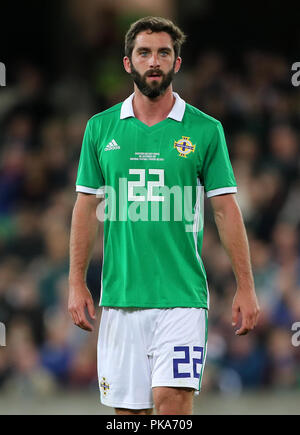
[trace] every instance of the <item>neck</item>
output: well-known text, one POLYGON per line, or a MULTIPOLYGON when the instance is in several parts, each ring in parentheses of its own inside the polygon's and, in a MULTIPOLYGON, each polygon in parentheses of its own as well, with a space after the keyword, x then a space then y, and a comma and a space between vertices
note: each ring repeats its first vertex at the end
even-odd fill
POLYGON ((154 99, 151 99, 142 94, 134 83, 134 90, 135 94, 133 100, 133 108, 135 117, 147 125, 151 126, 163 120, 167 117, 171 110, 174 104, 175 100, 172 91, 172 85, 169 86, 164 94, 154 99))

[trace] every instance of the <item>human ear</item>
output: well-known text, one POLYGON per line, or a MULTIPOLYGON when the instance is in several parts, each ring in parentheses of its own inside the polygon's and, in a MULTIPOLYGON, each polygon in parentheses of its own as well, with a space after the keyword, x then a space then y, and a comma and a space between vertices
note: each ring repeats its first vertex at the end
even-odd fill
POLYGON ((182 58, 178 56, 176 60, 175 61, 175 65, 174 72, 177 73, 180 69, 182 62, 182 58))
POLYGON ((123 59, 123 65, 126 72, 130 74, 131 72, 131 62, 128 56, 125 56, 123 59))

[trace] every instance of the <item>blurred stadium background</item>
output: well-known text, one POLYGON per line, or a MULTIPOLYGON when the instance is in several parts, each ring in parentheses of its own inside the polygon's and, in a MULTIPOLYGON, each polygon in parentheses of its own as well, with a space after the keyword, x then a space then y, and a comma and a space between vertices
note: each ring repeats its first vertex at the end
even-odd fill
MULTIPOLYGON (((202 393, 195 400, 195 414, 300 414, 300 348, 292 344, 292 324, 300 321, 300 262, 299 239, 300 204, 299 151, 300 89, 291 85, 291 65, 300 60, 299 16, 282 1, 242 3, 205 0, 73 0, 40 2, 29 0, 15 6, 12 1, 1 4, 1 40, 0 61, 6 65, 7 87, 0 87, 0 321, 6 325, 6 347, 0 347, 0 414, 112 414, 113 410, 99 405, 96 366, 96 332, 89 334, 73 326, 67 310, 68 243, 72 208, 76 197, 74 186, 83 132, 88 118, 122 100, 131 93, 132 85, 122 66, 123 38, 129 24, 140 16, 157 15, 172 18, 189 36, 182 53, 184 63, 174 87, 184 99, 223 122, 238 186, 238 198, 248 231, 256 287, 262 311, 259 324, 254 332, 241 338, 235 336, 231 327, 231 307, 235 284, 229 262, 218 239, 210 208, 207 201, 203 256, 210 286, 211 304, 209 319, 208 354, 202 393)), ((98 242, 88 273, 88 284, 96 304, 98 303, 101 266, 101 246, 98 242)))

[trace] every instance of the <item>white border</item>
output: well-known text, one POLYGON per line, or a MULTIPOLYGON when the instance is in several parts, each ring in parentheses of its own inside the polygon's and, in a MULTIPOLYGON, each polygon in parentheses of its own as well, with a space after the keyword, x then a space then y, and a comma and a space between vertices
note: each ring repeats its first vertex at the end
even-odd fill
POLYGON ((78 192, 94 194, 104 194, 104 186, 97 189, 92 188, 84 186, 78 185, 76 185, 76 191, 78 192))
MULTIPOLYGON (((197 194, 196 203, 194 208, 195 214, 194 213, 193 234, 195 247, 196 255, 197 258, 204 277, 205 277, 206 287, 206 293, 207 299, 206 297, 207 309, 211 308, 210 307, 210 296, 208 283, 203 263, 198 251, 198 247, 197 242, 198 242, 199 222, 200 218, 204 219, 204 209, 203 212, 203 216, 201 216, 201 196, 203 188, 202 184, 200 182, 199 178, 197 178, 197 194)), ((204 227, 204 221, 203 222, 203 229, 204 227)))
POLYGON ((206 194, 208 198, 214 196, 229 193, 236 193, 237 191, 237 187, 233 186, 232 187, 228 187, 220 188, 208 191, 206 194))

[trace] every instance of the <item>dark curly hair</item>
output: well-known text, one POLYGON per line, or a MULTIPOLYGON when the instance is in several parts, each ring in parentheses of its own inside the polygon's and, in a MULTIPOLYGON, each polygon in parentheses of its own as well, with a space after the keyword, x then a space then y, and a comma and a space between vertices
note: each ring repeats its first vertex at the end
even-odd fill
POLYGON ((164 32, 168 33, 171 37, 173 41, 173 45, 176 59, 180 54, 181 47, 186 39, 186 35, 182 32, 180 28, 175 25, 172 21, 164 18, 158 17, 149 16, 140 19, 132 24, 126 34, 125 39, 125 56, 131 58, 132 52, 134 47, 135 39, 138 33, 146 30, 150 30, 152 32, 164 32))

